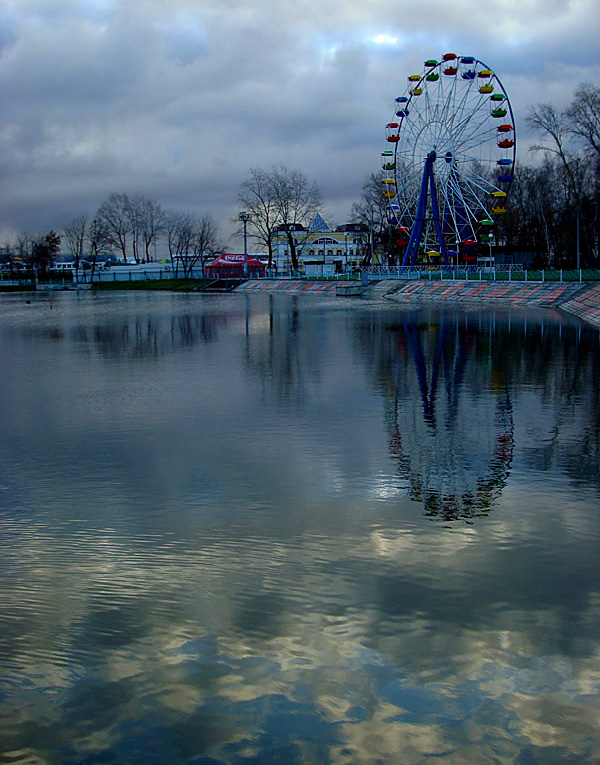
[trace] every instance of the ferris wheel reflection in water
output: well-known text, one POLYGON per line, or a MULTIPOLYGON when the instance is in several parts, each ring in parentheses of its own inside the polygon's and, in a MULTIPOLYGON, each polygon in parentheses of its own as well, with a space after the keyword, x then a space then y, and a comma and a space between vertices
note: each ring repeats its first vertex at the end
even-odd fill
POLYGON ((468 522, 491 511, 507 483, 513 458, 514 442, 513 410, 508 388, 504 383, 502 369, 495 367, 490 356, 482 364, 480 336, 473 328, 457 327, 456 323, 443 318, 438 326, 418 321, 409 315, 395 331, 395 341, 392 345, 393 395, 388 396, 387 413, 390 453, 397 460, 399 474, 408 482, 410 499, 423 504, 426 515, 448 521, 463 520, 468 522))

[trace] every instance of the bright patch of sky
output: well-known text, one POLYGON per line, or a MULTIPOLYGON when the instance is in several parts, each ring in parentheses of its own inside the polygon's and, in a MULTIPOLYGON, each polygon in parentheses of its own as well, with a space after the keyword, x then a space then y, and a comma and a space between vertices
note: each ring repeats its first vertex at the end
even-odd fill
POLYGON ((385 34, 379 34, 371 38, 371 41, 377 45, 396 45, 398 42, 398 37, 393 35, 385 34))

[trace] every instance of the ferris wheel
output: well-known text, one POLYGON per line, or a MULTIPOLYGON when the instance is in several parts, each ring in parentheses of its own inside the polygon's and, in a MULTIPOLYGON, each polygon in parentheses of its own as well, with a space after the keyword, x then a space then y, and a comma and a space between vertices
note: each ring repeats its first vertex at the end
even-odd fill
POLYGON ((394 232, 395 243, 403 253, 402 265, 413 265, 416 259, 443 263, 476 261, 478 253, 493 244, 495 224, 505 214, 509 190, 513 179, 516 154, 516 136, 512 109, 507 93, 495 72, 477 58, 446 53, 441 60, 427 59, 421 73, 409 75, 405 93, 395 99, 395 116, 386 126, 387 141, 391 146, 382 153, 383 194, 388 203, 388 221, 394 232))

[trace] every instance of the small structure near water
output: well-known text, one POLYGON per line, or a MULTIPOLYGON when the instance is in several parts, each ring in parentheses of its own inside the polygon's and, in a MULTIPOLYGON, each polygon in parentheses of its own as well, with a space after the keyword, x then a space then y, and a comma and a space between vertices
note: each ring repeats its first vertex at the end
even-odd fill
POLYGON ((259 260, 251 256, 246 256, 243 254, 222 254, 206 265, 206 274, 209 279, 236 278, 261 278, 265 277, 266 265, 259 260))

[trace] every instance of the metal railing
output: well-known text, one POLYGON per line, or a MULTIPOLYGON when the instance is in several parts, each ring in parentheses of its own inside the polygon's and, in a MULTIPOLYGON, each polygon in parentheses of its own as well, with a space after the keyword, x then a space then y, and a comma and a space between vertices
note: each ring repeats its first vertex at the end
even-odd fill
POLYGON ((518 273, 524 273, 524 268, 522 264, 509 264, 500 266, 454 265, 381 266, 369 267, 365 269, 370 279, 475 279, 484 278, 494 280, 500 274, 508 274, 510 279, 518 273))
MULTIPOLYGON (((250 274, 249 279, 298 279, 310 281, 375 281, 396 279, 403 280, 458 280, 548 282, 571 282, 600 281, 600 269, 525 269, 523 264, 500 264, 493 266, 462 265, 454 266, 425 265, 409 266, 373 266, 365 268, 360 272, 349 272, 319 275, 308 275, 302 271, 267 271, 264 275, 250 274)), ((184 276, 180 270, 176 271, 168 264, 144 268, 121 266, 95 270, 92 277, 90 270, 80 271, 76 274, 55 275, 48 283, 58 287, 90 286, 92 282, 121 282, 183 279, 206 280, 206 273, 199 268, 184 276)), ((0 270, 0 284, 9 285, 46 284, 29 272, 4 270, 0 270)))

